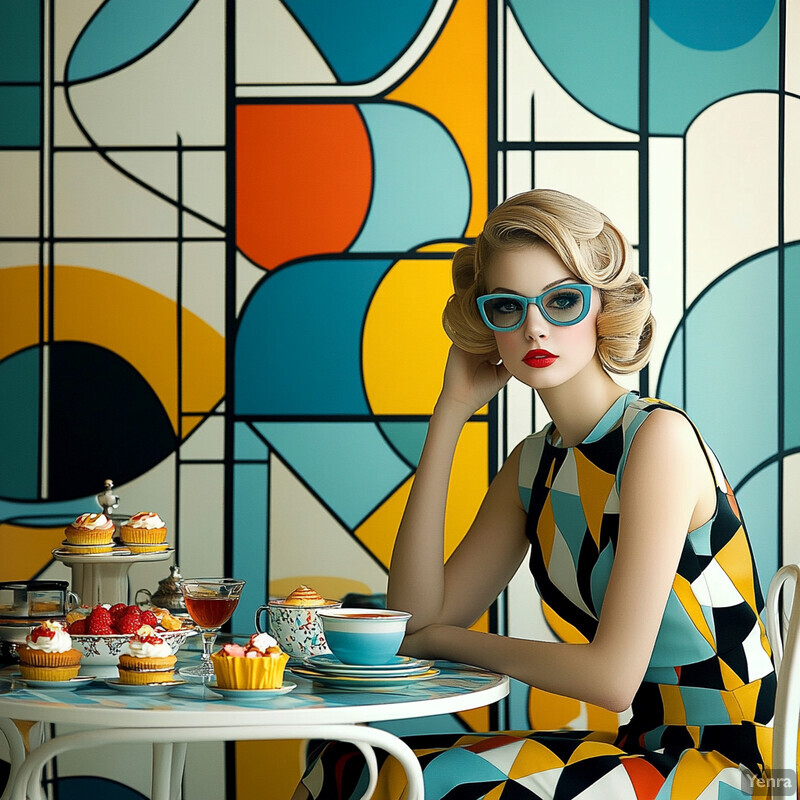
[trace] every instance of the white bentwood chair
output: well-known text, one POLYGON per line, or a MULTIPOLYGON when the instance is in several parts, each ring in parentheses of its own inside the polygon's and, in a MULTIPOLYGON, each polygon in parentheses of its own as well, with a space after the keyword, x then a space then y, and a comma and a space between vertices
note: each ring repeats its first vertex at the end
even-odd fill
POLYGON ((773 774, 791 776, 796 791, 797 785, 797 760, 798 726, 800 719, 800 565, 790 564, 780 568, 770 582, 766 605, 766 625, 777 676, 777 686, 773 734, 773 774))

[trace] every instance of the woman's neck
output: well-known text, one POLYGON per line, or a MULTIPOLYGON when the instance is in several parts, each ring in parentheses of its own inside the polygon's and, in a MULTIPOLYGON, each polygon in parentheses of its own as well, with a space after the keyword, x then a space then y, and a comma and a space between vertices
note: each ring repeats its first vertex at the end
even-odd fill
POLYGON ((596 367, 587 368, 568 382, 552 388, 537 390, 541 399, 556 427, 563 446, 571 447, 581 443, 585 439, 616 400, 629 391, 613 381, 596 358, 596 367))

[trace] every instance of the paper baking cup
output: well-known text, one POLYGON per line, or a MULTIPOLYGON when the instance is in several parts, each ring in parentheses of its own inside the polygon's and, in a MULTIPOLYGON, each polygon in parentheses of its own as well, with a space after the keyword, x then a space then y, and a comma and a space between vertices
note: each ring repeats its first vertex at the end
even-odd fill
POLYGON ((282 687, 285 666, 289 658, 288 654, 283 653, 278 657, 262 657, 254 658, 221 656, 213 653, 211 659, 218 686, 224 689, 276 689, 282 687))
POLYGON ((67 542, 76 545, 93 545, 106 543, 110 544, 114 533, 113 525, 109 530, 86 530, 73 528, 72 526, 67 526, 64 531, 67 542))
POLYGON ((153 529, 139 528, 123 525, 120 534, 122 540, 127 544, 158 544, 166 541, 168 531, 166 527, 153 529))

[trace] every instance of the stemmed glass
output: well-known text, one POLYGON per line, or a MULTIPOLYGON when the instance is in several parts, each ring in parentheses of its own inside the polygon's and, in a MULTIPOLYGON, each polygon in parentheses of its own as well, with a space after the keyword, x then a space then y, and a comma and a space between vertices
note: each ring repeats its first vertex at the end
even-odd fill
POLYGON ((221 626, 230 619, 238 603, 245 581, 225 578, 192 578, 181 580, 179 584, 184 598, 187 611, 193 620, 201 630, 203 641, 203 651, 200 664, 193 667, 185 667, 178 670, 181 675, 208 680, 214 677, 213 665, 210 659, 212 649, 221 626))

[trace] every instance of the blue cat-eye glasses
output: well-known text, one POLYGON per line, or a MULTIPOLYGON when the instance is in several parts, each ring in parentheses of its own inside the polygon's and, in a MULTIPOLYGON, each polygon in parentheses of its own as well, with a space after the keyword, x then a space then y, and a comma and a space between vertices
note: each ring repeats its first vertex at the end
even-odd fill
POLYGON ((498 293, 483 295, 476 299, 482 319, 489 328, 495 331, 506 332, 515 330, 523 324, 530 304, 536 305, 546 319, 554 325, 565 326, 577 324, 585 318, 590 308, 592 287, 585 284, 576 283, 559 285, 535 297, 527 297, 506 293, 498 293))

